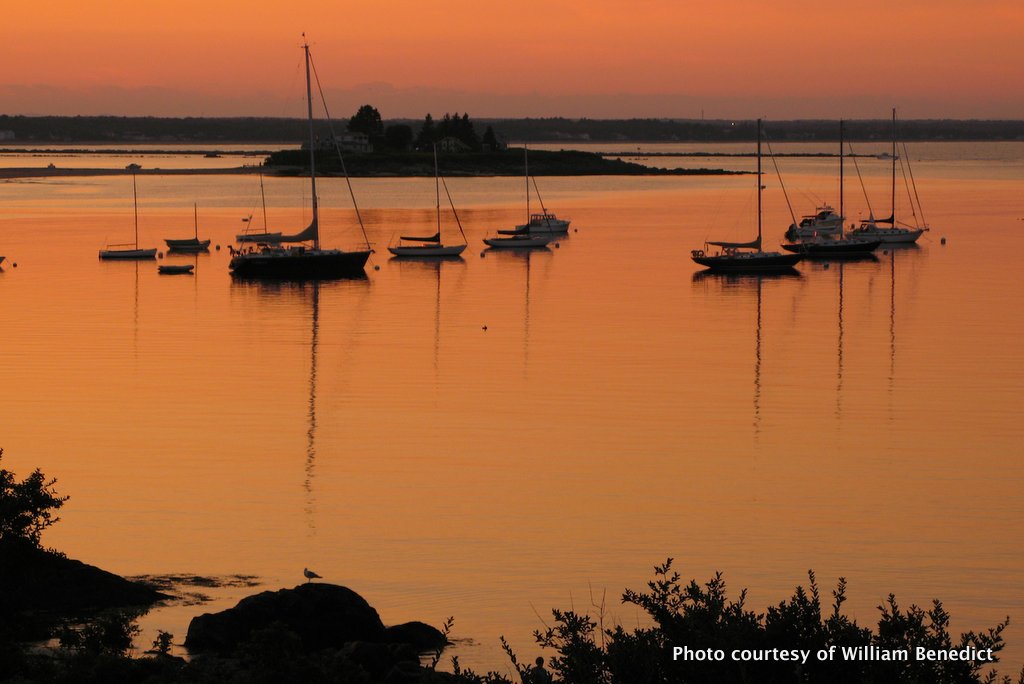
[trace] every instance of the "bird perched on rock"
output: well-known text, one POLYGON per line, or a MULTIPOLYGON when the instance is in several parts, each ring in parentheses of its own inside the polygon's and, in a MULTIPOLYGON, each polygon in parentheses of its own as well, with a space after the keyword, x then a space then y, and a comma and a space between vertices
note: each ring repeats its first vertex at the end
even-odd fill
POLYGON ((321 576, 305 567, 302 574, 307 578, 307 583, 312 581, 313 579, 317 579, 321 578, 321 576))

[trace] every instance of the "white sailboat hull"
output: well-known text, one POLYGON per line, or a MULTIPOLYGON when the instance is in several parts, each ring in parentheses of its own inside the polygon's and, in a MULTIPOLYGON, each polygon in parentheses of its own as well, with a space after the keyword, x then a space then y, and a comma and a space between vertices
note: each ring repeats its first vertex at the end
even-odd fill
POLYGON ((873 224, 866 224, 850 232, 852 236, 861 237, 880 240, 883 244, 907 244, 916 242, 926 229, 887 228, 881 228, 873 224))

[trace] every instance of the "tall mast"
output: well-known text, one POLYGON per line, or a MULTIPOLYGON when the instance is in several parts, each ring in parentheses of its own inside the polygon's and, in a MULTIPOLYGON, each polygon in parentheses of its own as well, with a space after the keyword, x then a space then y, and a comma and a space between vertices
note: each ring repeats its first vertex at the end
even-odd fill
POLYGON ((896 170, 896 157, 897 153, 896 140, 896 110, 894 106, 892 110, 892 171, 891 194, 891 205, 892 209, 891 216, 892 227, 896 228, 895 217, 895 202, 896 170))
POLYGON ((260 177, 261 200, 262 204, 264 233, 268 233, 267 222, 266 205, 265 198, 264 183, 263 178, 261 173, 259 177, 260 177))
POLYGON ((839 162, 839 180, 840 184, 839 191, 839 215, 842 221, 845 221, 844 206, 844 155, 843 150, 844 134, 844 122, 840 118, 839 125, 839 145, 840 149, 839 162))
POLYGON ((435 185, 436 207, 437 233, 440 238, 440 211, 439 188, 439 172, 436 142, 433 146, 434 159, 435 165, 435 185))
POLYGON ((135 249, 138 249, 138 221, 137 198, 136 175, 133 171, 132 175, 133 181, 133 194, 134 216, 135 249))
POLYGON ((312 222, 314 237, 314 249, 320 249, 318 225, 318 205, 316 188, 315 159, 315 152, 311 87, 309 46, 308 42, 304 42, 306 80, 310 147, 310 167, 312 202, 312 222))
POLYGON ((762 246, 762 164, 761 156, 762 120, 758 118, 757 125, 757 199, 758 221, 758 230, 757 249, 761 252, 762 246))
POLYGON ((524 161, 525 179, 526 201, 526 222, 528 226, 530 222, 530 192, 529 183, 528 160, 527 146, 524 143, 524 161))

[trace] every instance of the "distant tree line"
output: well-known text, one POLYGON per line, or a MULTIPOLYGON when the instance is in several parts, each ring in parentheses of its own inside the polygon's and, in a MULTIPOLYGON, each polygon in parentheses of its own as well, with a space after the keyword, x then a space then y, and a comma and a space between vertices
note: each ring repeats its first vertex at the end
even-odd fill
MULTIPOLYGON (((427 120, 385 119, 369 104, 370 111, 355 115, 355 126, 370 126, 369 136, 384 140, 383 149, 402 149, 442 134, 459 139, 472 147, 477 127, 486 130, 476 143, 486 148, 489 138, 486 129, 506 140, 547 142, 570 141, 664 141, 709 142, 752 141, 757 127, 753 120, 684 120, 663 118, 613 120, 554 118, 508 119, 479 119, 472 123, 466 114, 445 115, 441 120, 430 119, 433 130, 424 135, 427 120)), ((0 146, 27 143, 217 142, 268 143, 299 142, 307 138, 307 122, 303 119, 246 117, 234 118, 173 118, 100 116, 38 117, 0 115, 0 132, 11 131, 14 139, 0 141, 0 146)), ((1024 121, 1002 120, 909 120, 899 122, 902 141, 990 141, 1024 140, 1024 121)), ((798 142, 824 142, 838 140, 838 125, 836 120, 771 121, 767 130, 772 139, 798 142)), ((891 137, 891 123, 888 119, 846 121, 846 137, 852 141, 885 141, 891 137)), ((329 136, 330 125, 320 120, 315 123, 316 136, 329 136)))

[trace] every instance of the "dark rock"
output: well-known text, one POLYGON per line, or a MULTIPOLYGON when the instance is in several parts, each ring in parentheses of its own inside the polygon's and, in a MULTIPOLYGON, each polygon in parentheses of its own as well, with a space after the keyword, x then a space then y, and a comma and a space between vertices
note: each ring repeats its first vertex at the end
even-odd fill
POLYGON ((43 550, 20 540, 6 540, 0 543, 0 614, 14 617, 15 621, 29 631, 19 636, 29 639, 41 637, 39 630, 45 630, 62 619, 86 617, 111 608, 145 607, 170 597, 146 585, 128 580, 93 566, 66 557, 58 553, 43 550))
POLYGON ((420 652, 433 651, 446 646, 448 642, 444 634, 438 629, 419 621, 413 621, 386 628, 384 637, 387 642, 392 643, 408 644, 420 652))
POLYGON ((295 633, 307 651, 339 646, 348 642, 357 641, 382 642, 384 635, 384 627, 377 612, 360 595, 345 587, 322 583, 306 583, 291 589, 284 589, 274 592, 268 591, 242 599, 235 607, 220 612, 200 615, 191 621, 184 645, 191 650, 231 651, 249 639, 254 630, 264 629, 276 623, 295 633))

